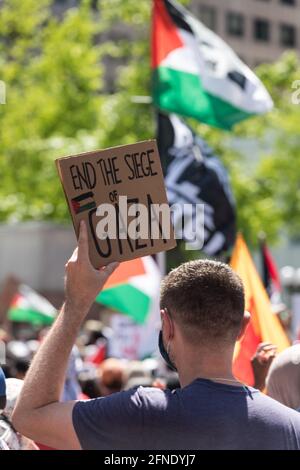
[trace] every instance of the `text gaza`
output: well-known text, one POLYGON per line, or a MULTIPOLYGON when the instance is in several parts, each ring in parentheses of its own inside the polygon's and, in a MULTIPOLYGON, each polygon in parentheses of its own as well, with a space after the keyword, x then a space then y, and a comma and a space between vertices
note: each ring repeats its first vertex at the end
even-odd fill
MULTIPOLYGON (((153 167, 155 163, 152 157, 154 150, 149 148, 148 150, 131 154, 124 154, 124 161, 128 170, 127 179, 130 180, 144 178, 157 175, 157 173, 153 167)), ((97 173, 93 165, 89 162, 82 162, 81 165, 72 165, 70 168, 70 172, 74 189, 76 190, 89 189, 95 188, 97 181, 97 173)), ((117 157, 112 157, 110 158, 100 158, 96 163, 102 177, 102 181, 105 186, 114 185, 122 183, 122 180, 120 176, 120 170, 117 165, 117 157)))

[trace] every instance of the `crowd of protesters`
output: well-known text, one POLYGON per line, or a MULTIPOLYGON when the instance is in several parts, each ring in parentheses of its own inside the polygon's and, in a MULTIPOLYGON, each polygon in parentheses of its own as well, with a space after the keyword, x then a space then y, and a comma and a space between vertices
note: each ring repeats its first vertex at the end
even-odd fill
MULTIPOLYGON (((142 360, 131 360, 122 358, 110 357, 110 343, 112 331, 101 322, 93 320, 86 320, 71 353, 61 399, 62 401, 75 400, 86 400, 99 397, 104 397, 114 393, 140 386, 174 389, 180 386, 177 374, 169 368, 159 356, 158 352, 142 360)), ((12 411, 18 395, 21 390, 24 378, 31 362, 42 341, 49 329, 41 326, 17 322, 6 323, 10 328, 0 328, 0 339, 5 345, 6 356, 5 362, 2 366, 3 373, 2 380, 6 382, 6 406, 0 402, 0 439, 1 449, 22 450, 37 450, 47 448, 40 443, 35 443, 16 432, 11 423, 12 411)))
POLYGON ((245 329, 250 318, 241 317, 244 306, 244 294, 240 279, 229 267, 221 263, 201 261, 184 264, 167 276, 162 289, 162 330, 159 335, 159 352, 141 361, 110 357, 107 330, 99 321, 85 321, 82 312, 75 326, 65 324, 64 317, 69 307, 68 322, 76 321, 76 295, 81 308, 88 310, 89 302, 80 298, 75 286, 86 279, 90 298, 94 295, 92 288, 99 289, 104 284, 101 275, 106 277, 111 273, 97 274, 85 257, 86 247, 85 234, 81 235, 81 259, 72 261, 67 276, 66 305, 50 334, 46 329, 19 324, 11 325, 10 330, 0 329, 0 338, 6 345, 6 362, 0 370, 0 450, 34 450, 55 448, 127 448, 128 442, 135 448, 188 448, 187 439, 192 449, 199 448, 265 448, 300 449, 300 404, 300 342, 277 355, 275 346, 269 343, 260 344, 252 360, 255 385, 262 393, 237 381, 230 373, 234 342, 245 329), (60 420, 66 420, 66 437, 59 434, 60 420), (76 345, 63 334, 70 330, 76 339, 76 345), (37 399, 32 398, 36 380, 41 382, 36 390, 37 399), (57 351, 63 337, 68 344, 57 351), (148 429, 151 437, 144 438, 148 429), (62 388, 58 386, 62 376, 62 388), (104 427, 109 422, 109 430, 104 427), (92 400, 101 397, 105 400, 92 400))
MULTIPOLYGON (((85 400, 101 397, 140 386, 173 390, 180 387, 177 374, 156 354, 143 360, 132 360, 110 357, 109 350, 109 336, 105 335, 107 329, 100 321, 88 320, 84 324, 76 344, 73 349, 70 358, 61 400, 85 400)), ((0 399, 0 450, 40 450, 49 449, 41 443, 32 441, 16 432, 11 423, 12 412, 17 398, 22 388, 24 378, 32 359, 38 348, 41 341, 47 330, 41 327, 16 323, 10 325, 14 335, 1 328, 0 333, 1 340, 6 344, 6 363, 2 365, 6 380, 0 374, 0 381, 6 382, 6 404, 0 399), (26 338, 22 336, 22 331, 26 331, 26 338)), ((300 341, 278 355, 276 352, 276 347, 269 343, 261 343, 252 359, 252 363, 255 380, 255 387, 263 391, 279 402, 300 412, 300 341)))

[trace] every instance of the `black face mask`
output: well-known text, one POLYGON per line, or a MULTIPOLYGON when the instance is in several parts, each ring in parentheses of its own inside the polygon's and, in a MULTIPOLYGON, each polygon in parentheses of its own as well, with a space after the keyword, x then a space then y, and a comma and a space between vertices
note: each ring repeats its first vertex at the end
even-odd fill
POLYGON ((167 351, 164 345, 163 340, 162 330, 161 329, 159 333, 158 344, 160 353, 162 357, 165 361, 169 368, 177 372, 177 368, 176 367, 171 360, 167 351))

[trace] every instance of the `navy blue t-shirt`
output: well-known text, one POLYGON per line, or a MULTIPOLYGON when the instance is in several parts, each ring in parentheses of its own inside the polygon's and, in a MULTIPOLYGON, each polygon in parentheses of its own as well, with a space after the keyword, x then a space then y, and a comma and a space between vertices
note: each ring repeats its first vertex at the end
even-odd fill
POLYGON ((73 411, 73 424, 82 448, 89 449, 121 450, 126 449, 162 450, 171 449, 189 450, 214 449, 300 449, 300 415, 295 411, 262 394, 257 389, 222 384, 203 379, 197 379, 184 388, 166 392, 156 388, 139 388, 114 394, 108 397, 76 402, 73 411))

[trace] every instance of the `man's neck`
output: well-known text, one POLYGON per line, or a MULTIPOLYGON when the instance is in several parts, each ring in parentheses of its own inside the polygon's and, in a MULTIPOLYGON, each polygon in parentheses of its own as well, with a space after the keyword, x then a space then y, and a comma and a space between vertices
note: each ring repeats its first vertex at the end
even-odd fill
POLYGON ((183 388, 198 378, 204 378, 212 380, 218 379, 218 382, 237 384, 232 372, 232 368, 233 348, 219 349, 215 348, 212 350, 208 348, 200 348, 196 350, 191 350, 185 349, 176 360, 180 383, 183 388))

